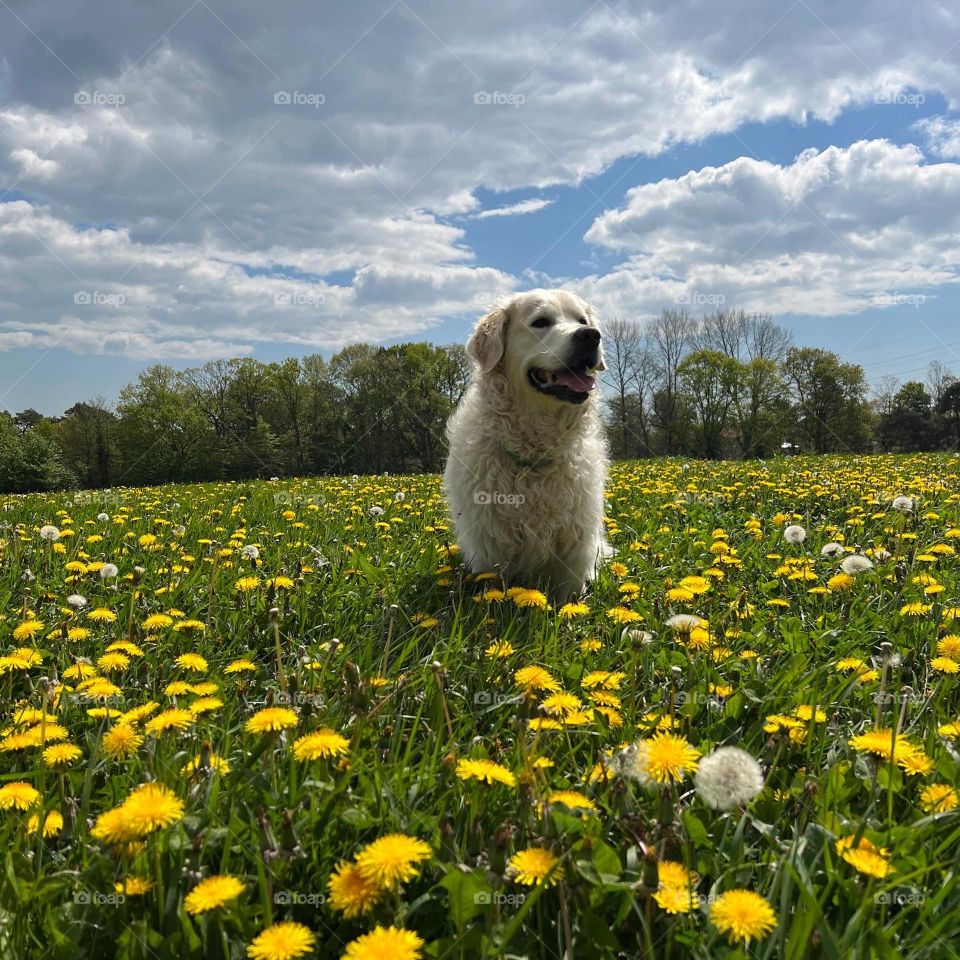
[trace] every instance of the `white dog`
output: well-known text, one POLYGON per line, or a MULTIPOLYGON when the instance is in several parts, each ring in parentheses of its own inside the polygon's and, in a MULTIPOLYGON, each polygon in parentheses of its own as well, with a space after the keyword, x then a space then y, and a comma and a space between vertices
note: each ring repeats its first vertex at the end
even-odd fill
POLYGON ((599 557, 609 555, 603 523, 607 455, 600 419, 596 374, 604 369, 601 336, 591 307, 578 297, 561 290, 535 290, 512 297, 477 322, 466 348, 475 365, 472 381, 446 428, 450 448, 443 481, 462 555, 474 572, 497 571, 516 584, 549 583, 556 598, 580 594, 595 575, 599 557))

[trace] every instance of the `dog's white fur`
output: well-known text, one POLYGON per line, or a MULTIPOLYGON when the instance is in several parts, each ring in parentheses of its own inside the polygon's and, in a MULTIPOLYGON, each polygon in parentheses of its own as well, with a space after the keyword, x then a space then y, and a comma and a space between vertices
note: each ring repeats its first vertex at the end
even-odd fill
MULTIPOLYGON (((526 379, 530 368, 558 369, 565 361, 573 334, 585 323, 597 327, 593 309, 577 296, 561 290, 535 290, 512 297, 478 321, 466 348, 475 365, 473 379, 447 426, 449 453, 443 481, 462 555, 473 572, 497 571, 509 582, 524 585, 548 582, 556 598, 578 595, 593 578, 600 558, 611 552, 605 540, 603 521, 607 455, 600 417, 599 384, 584 403, 574 404, 539 392, 526 379), (531 318, 547 313, 556 320, 546 329, 530 327, 531 318)), ((601 351, 596 370, 604 370, 601 351)))

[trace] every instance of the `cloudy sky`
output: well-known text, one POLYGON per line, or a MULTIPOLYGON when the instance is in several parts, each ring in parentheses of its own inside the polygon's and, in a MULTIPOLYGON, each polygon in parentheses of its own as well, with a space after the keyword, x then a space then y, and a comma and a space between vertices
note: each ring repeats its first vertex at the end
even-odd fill
POLYGON ((499 294, 536 285, 569 285, 593 300, 602 313, 642 320, 665 306, 686 305, 696 311, 721 303, 771 312, 793 330, 797 342, 828 346, 879 376, 919 377, 936 358, 960 373, 960 6, 936 2, 660 2, 652 4, 551 0, 471 5, 430 0, 355 0, 350 4, 205 0, 0 0, 0 408, 57 411, 97 393, 109 399, 151 361, 189 365, 220 357, 248 355, 267 360, 338 348, 358 340, 462 340, 474 318, 499 294))

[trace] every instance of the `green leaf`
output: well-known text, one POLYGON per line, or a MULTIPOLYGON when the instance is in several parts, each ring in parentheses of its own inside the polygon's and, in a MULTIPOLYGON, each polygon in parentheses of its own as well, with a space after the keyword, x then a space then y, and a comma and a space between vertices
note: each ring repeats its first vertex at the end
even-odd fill
POLYGON ((689 810, 683 813, 682 820, 685 830, 696 848, 712 848, 713 845, 711 841, 706 827, 700 819, 689 810))
POLYGON ((493 892, 482 870, 477 870, 467 873, 455 868, 448 871, 438 885, 448 890, 450 916, 458 929, 462 929, 469 920, 481 913, 493 902, 493 892))

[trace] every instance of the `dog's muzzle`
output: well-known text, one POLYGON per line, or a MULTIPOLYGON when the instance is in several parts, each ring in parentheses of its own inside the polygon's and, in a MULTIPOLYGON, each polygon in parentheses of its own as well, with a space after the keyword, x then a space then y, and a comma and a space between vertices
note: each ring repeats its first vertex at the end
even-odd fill
POLYGON ((576 331, 571 340, 571 347, 564 366, 556 370, 550 370, 543 368, 533 368, 528 371, 528 379, 532 386, 540 392, 570 403, 580 404, 586 401, 596 386, 596 377, 591 371, 595 371, 600 365, 600 331, 595 328, 584 327, 576 331))

